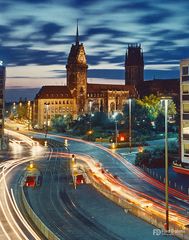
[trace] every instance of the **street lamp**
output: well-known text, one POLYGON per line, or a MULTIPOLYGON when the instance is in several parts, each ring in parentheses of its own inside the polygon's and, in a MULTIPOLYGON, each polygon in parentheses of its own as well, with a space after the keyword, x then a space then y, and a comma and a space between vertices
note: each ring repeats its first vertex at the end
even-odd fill
POLYGON ((128 101, 129 101, 129 144, 130 152, 131 154, 132 142, 132 121, 131 123, 132 119, 131 117, 132 111, 131 113, 132 109, 131 110, 132 106, 132 100, 130 97, 128 101))
POLYGON ((30 130, 31 120, 31 103, 32 102, 28 101, 28 130, 30 130))
POLYGON ((91 125, 92 125, 91 121, 92 113, 92 100, 89 100, 89 104, 90 112, 90 132, 92 127, 91 125))
MULTIPOLYGON (((70 156, 70 151, 68 141, 67 139, 64 139, 64 146, 67 151, 67 152, 70 156)), ((67 167, 67 184, 69 181, 69 158, 68 156, 67 167)))
POLYGON ((162 97, 161 102, 164 103, 165 119, 165 200, 166 214, 166 218, 165 229, 168 233, 169 229, 169 197, 168 186, 169 182, 168 169, 168 103, 170 98, 163 98, 162 97))
POLYGON ((48 115, 49 103, 45 103, 46 113, 46 127, 45 136, 45 140, 47 138, 48 128, 48 115))
POLYGON ((117 112, 115 112, 112 117, 113 117, 113 118, 115 121, 115 148, 117 147, 118 141, 117 143, 118 132, 118 128, 117 123, 118 125, 118 121, 116 120, 117 112))

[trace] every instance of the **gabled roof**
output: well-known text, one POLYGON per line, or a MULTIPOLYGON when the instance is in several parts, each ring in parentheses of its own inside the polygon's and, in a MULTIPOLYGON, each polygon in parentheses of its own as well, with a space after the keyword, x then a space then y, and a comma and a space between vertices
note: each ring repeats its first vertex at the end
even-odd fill
POLYGON ((66 86, 59 85, 59 86, 57 85, 55 86, 44 86, 41 88, 36 96, 36 99, 45 99, 52 98, 50 99, 69 98, 73 98, 73 97, 68 87, 66 86))

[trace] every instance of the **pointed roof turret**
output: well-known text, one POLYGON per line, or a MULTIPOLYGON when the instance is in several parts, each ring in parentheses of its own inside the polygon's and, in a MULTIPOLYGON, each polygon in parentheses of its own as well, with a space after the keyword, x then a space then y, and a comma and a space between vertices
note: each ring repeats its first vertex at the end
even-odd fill
POLYGON ((77 18, 77 23, 76 36, 76 45, 79 45, 79 33, 78 24, 78 20, 77 18))

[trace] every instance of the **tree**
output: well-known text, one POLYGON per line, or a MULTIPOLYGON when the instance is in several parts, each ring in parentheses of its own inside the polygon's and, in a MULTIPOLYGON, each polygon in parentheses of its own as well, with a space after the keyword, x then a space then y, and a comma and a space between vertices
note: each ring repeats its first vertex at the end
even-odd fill
POLYGON ((107 114, 101 111, 102 112, 95 112, 94 115, 91 120, 93 125, 96 126, 103 126, 101 127, 105 126, 110 123, 110 119, 109 121, 107 114))
POLYGON ((53 117, 51 121, 52 121, 52 129, 53 127, 56 131, 60 132, 64 132, 66 131, 66 127, 65 120, 64 116, 61 115, 57 115, 53 117))
POLYGON ((27 104, 23 102, 24 103, 20 102, 19 103, 17 109, 17 110, 18 119, 26 119, 27 117, 27 104))
MULTIPOLYGON (((134 130, 137 132, 141 132, 142 134, 146 134, 150 132, 152 129, 151 119, 149 118, 148 109, 137 100, 132 100, 131 116, 132 122, 132 130, 134 130)), ((126 104, 124 108, 123 112, 125 119, 125 123, 127 130, 129 126, 129 113, 128 104, 126 104)))
POLYGON ((161 102, 160 104, 160 98, 154 95, 154 94, 150 94, 152 95, 146 96, 142 99, 137 100, 140 105, 144 107, 147 111, 146 114, 147 112, 149 119, 150 117, 151 122, 155 121, 155 120, 159 114, 160 110, 161 110, 160 106, 161 102))
POLYGON ((65 124, 67 129, 71 128, 70 127, 70 125, 73 121, 73 116, 71 114, 67 114, 64 118, 64 124, 65 124))

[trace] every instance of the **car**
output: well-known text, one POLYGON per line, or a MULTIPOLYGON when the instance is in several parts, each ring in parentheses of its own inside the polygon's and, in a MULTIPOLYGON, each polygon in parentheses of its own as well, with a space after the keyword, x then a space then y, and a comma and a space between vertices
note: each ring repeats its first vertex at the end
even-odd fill
POLYGON ((29 187, 35 188, 36 187, 40 187, 42 183, 42 175, 40 174, 36 174, 38 175, 28 175, 26 176, 24 186, 29 187))
POLYGON ((34 188, 36 185, 36 176, 27 176, 25 182, 24 186, 29 187, 30 187, 34 188))
POLYGON ((85 179, 82 174, 78 174, 80 175, 77 175, 76 179, 76 183, 77 185, 84 184, 85 183, 85 179))

